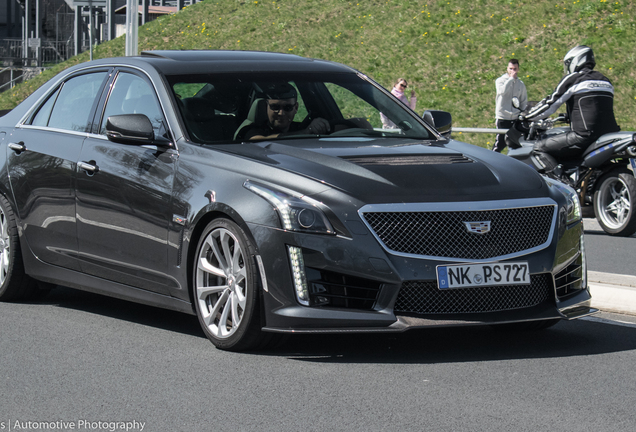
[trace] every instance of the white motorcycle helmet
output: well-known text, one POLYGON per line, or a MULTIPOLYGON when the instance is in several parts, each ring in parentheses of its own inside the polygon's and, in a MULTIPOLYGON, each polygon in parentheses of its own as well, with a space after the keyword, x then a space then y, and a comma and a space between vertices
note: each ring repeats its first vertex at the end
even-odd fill
POLYGON ((569 74, 580 71, 585 65, 590 65, 591 69, 595 67, 595 61, 594 54, 591 48, 584 45, 580 45, 570 50, 565 56, 563 60, 564 66, 564 74, 569 74))

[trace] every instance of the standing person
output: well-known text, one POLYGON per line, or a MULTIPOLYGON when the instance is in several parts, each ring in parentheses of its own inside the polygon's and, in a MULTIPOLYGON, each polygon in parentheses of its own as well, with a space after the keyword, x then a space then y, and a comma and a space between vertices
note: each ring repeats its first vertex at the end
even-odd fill
MULTIPOLYGON (((399 78, 394 85, 393 89, 390 92, 406 105, 415 111, 417 98, 416 100, 415 92, 411 89, 410 97, 408 100, 406 96, 406 91, 408 84, 406 80, 402 78, 399 78)), ((381 113, 381 118, 383 125, 384 129, 392 129, 397 127, 394 123, 381 113)))
MULTIPOLYGON (((502 129, 507 129, 512 126, 513 120, 517 119, 521 111, 525 109, 527 105, 527 93, 525 85, 518 77, 519 67, 519 61, 513 58, 508 61, 507 72, 500 77, 495 81, 496 89, 496 127, 502 129), (519 102, 519 108, 514 107, 512 101, 515 96, 519 102)), ((497 135, 493 150, 500 153, 506 147, 505 138, 505 133, 497 135)))

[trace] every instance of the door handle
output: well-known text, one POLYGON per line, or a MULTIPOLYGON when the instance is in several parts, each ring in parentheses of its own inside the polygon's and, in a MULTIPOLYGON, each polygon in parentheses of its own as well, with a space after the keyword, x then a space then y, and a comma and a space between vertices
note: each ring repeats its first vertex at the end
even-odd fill
POLYGON ((26 145, 25 147, 24 142, 20 142, 16 143, 8 143, 8 147, 18 154, 19 154, 22 152, 27 150, 26 145))
POLYGON ((85 171, 90 175, 94 174, 99 171, 99 169, 97 165, 96 165, 94 161, 89 161, 91 162, 78 162, 77 164, 79 168, 85 171))

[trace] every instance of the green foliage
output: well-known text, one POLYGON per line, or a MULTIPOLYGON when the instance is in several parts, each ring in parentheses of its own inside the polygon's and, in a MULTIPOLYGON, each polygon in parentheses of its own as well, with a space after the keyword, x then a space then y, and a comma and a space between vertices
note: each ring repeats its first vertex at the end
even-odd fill
MULTIPOLYGON (((562 74, 562 58, 569 49, 578 44, 587 44, 595 49, 599 70, 611 79, 616 88, 615 109, 619 123, 624 130, 636 130, 636 95, 633 47, 636 41, 636 3, 625 0, 418 0, 205 0, 170 16, 164 16, 141 27, 139 34, 139 50, 173 49, 215 49, 275 51, 341 62, 358 69, 389 89, 397 77, 406 78, 418 97, 417 112, 428 108, 446 110, 453 114, 456 127, 494 127, 494 80, 505 72, 508 58, 519 58, 521 65, 520 77, 527 85, 530 100, 540 100, 552 91, 562 74)), ((0 109, 11 108, 57 72, 68 66, 88 60, 88 52, 72 59, 13 89, 0 94, 0 109)), ((124 54, 124 37, 95 47, 94 58, 120 56, 124 54)), ((456 134, 457 138, 479 145, 492 145, 495 136, 484 134, 456 134)))

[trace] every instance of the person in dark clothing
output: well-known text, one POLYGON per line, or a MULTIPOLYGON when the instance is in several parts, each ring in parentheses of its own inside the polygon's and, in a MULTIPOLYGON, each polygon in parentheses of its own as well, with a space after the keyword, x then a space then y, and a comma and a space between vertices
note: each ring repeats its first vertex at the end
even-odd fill
POLYGON ((559 160, 574 158, 581 155, 587 147, 604 134, 621 130, 616 122, 613 110, 613 99, 614 89, 609 79, 599 72, 593 70, 596 64, 592 48, 582 45, 570 50, 564 57, 564 76, 561 80, 552 94, 541 101, 525 115, 520 117, 530 121, 544 119, 555 113, 560 106, 565 103, 567 110, 567 117, 570 123, 570 130, 565 133, 553 134, 547 134, 535 143, 533 152, 544 166, 545 172, 553 171, 558 165, 559 160))
POLYGON ((267 107, 267 116, 268 120, 266 124, 260 126, 256 126, 248 131, 245 137, 248 140, 273 138, 290 135, 301 134, 312 134, 321 135, 329 133, 330 129, 330 125, 327 120, 320 118, 313 119, 309 125, 304 128, 301 123, 293 121, 299 107, 297 100, 297 91, 293 86, 287 83, 279 83, 268 86, 265 90, 265 96, 267 107))

